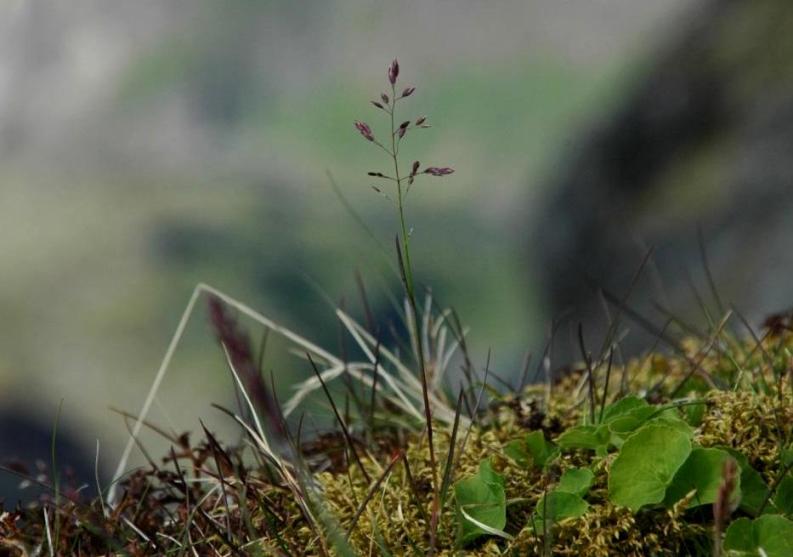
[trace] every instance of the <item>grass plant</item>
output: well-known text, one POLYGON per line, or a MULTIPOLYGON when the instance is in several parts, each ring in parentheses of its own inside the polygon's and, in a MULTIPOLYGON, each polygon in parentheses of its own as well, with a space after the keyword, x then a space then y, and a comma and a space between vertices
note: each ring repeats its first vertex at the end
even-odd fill
POLYGON ((371 103, 386 116, 388 138, 382 141, 367 123, 355 121, 357 133, 385 153, 390 170, 368 172, 378 192, 393 203, 400 224, 393 245, 404 292, 400 308, 404 335, 391 335, 394 346, 384 344, 381 326, 369 312, 363 279, 358 277, 365 324, 341 306, 334 311, 360 357, 338 356, 205 283, 195 288, 140 411, 131 419, 129 440, 110 485, 98 485, 96 498, 57 473, 56 467, 32 469, 25 463, 4 464, 2 470, 45 488, 49 493, 30 506, 4 504, 0 514, 0 555, 278 555, 558 555, 581 556, 638 555, 790 556, 793 546, 793 314, 772 315, 756 333, 735 308, 726 307, 715 291, 715 277, 707 273, 716 307, 703 309, 708 326, 705 330, 683 323, 658 329, 631 308, 627 298, 603 292, 615 310, 599 351, 591 353, 579 328, 581 362, 554 374, 549 349, 538 359, 533 381, 529 356, 516 385, 490 370, 490 355, 480 371, 466 343, 467 332, 454 310, 439 307, 429 291, 420 291, 415 275, 406 200, 418 180, 451 175, 452 168, 401 162, 398 149, 408 135, 428 127, 426 116, 400 121, 396 112, 417 90, 399 86, 400 66, 395 59, 387 68, 387 91, 371 103), (214 407, 238 425, 245 438, 240 444, 221 441, 200 422, 202 438, 170 432, 147 421, 148 412, 196 305, 207 302, 210 321, 237 392, 238 408, 214 407), (296 359, 312 372, 285 402, 277 399, 273 376, 265 374, 243 318, 287 342, 296 359), (618 344, 626 330, 625 319, 654 331, 669 350, 653 349, 640 358, 622 361, 618 344), (334 429, 317 433, 306 431, 311 415, 306 400, 320 395, 331 409, 334 429), (145 428, 169 440, 173 449, 160 459, 149 456, 140 438, 145 428), (128 471, 128 458, 137 447, 146 457, 149 465, 128 471))

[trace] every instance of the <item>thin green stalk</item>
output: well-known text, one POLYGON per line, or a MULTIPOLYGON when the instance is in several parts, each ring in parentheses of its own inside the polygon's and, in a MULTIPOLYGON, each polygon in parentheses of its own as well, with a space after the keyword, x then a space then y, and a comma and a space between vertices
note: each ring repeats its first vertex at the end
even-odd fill
MULTIPOLYGON (((433 494, 432 511, 429 529, 429 555, 435 552, 437 526, 441 504, 441 485, 439 478, 438 462, 435 453, 432 417, 429 394, 429 382, 422 338, 410 250, 410 236, 405 213, 405 202, 411 186, 418 174, 437 177, 445 176, 454 173, 454 168, 437 166, 427 166, 419 173, 420 163, 415 161, 408 176, 401 176, 399 164, 399 146, 407 131, 426 127, 426 117, 422 116, 412 121, 406 121, 398 126, 395 119, 397 102, 413 94, 415 87, 406 87, 401 94, 397 94, 396 84, 399 73, 399 63, 395 58, 388 69, 391 95, 381 94, 379 100, 374 100, 370 103, 390 116, 390 143, 378 140, 369 125, 362 121, 354 121, 354 127, 363 138, 388 154, 393 164, 393 177, 377 171, 368 172, 369 176, 396 183, 396 203, 400 229, 395 238, 395 243, 400 272, 409 305, 406 314, 406 318, 412 317, 413 327, 411 333, 420 374, 430 461, 432 473, 431 485, 433 494), (406 180, 408 184, 403 188, 406 180)), ((382 193, 379 188, 372 186, 377 191, 382 193)))
MULTIPOLYGON (((425 364, 422 336, 419 330, 419 321, 410 255, 409 240, 405 216, 402 183, 403 179, 400 175, 398 157, 398 144, 395 123, 395 114, 397 99, 395 85, 391 84, 392 100, 390 115, 391 155, 394 165, 395 178, 397 187, 397 202, 402 238, 402 250, 404 254, 405 280, 405 286, 410 308, 413 315, 414 328, 413 332, 416 344, 417 358, 421 374, 422 392, 426 422, 432 480, 433 502, 432 506, 433 524, 437 523, 436 516, 439 512, 439 494, 438 473, 434 448, 432 418, 428 389, 428 381, 425 364)), ((430 554, 434 552, 436 531, 431 527, 430 536, 430 554)))

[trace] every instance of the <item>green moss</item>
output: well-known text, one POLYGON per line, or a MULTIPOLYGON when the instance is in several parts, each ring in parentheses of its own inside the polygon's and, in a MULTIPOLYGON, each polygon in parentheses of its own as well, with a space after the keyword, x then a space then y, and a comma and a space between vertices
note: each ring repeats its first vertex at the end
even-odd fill
MULTIPOLYGON (((433 472, 426 433, 421 424, 404 424, 375 429, 350 419, 349 427, 359 442, 355 444, 360 461, 342 456, 350 451, 341 436, 329 435, 301 445, 306 464, 249 464, 244 473, 232 473, 220 487, 209 474, 216 448, 202 445, 183 453, 192 460, 193 474, 205 478, 180 502, 181 476, 160 470, 138 472, 123 483, 128 501, 116 511, 150 534, 182 544, 188 529, 199 547, 223 551, 234 548, 260 554, 359 555, 426 555, 434 545, 437 555, 555 555, 570 556, 649 555, 711 555, 715 526, 712 501, 723 500, 727 509, 717 529, 720 540, 734 522, 740 527, 769 513, 783 521, 791 483, 788 464, 793 433, 793 391, 789 364, 792 333, 769 334, 760 346, 724 335, 717 344, 688 339, 677 357, 654 353, 611 370, 605 405, 602 400, 607 369, 595 368, 591 395, 584 370, 573 371, 550 385, 534 385, 521 392, 495 397, 472 426, 461 423, 454 438, 450 424, 435 423, 434 448, 439 462, 437 474, 433 472), (691 447, 652 498, 632 499, 630 505, 612 493, 619 462, 641 454, 641 440, 662 429, 691 447), (558 442, 572 427, 591 426, 604 433, 602 446, 582 448, 558 442), (468 513, 490 528, 471 528, 460 508, 477 509, 478 504, 495 504, 497 513, 468 513), (453 437, 455 449, 444 499, 435 496, 434 484, 443 477, 453 437), (728 462, 735 458, 733 486, 721 497, 728 462), (699 408, 694 425, 685 421, 694 406, 699 408), (204 515, 195 510, 196 501, 202 501, 204 515), (455 501, 455 494, 465 493, 466 501, 455 501), (695 477, 684 477, 687 469, 696 471, 695 477), (520 439, 522 452, 513 450, 520 439)), ((61 545, 100 548, 124 547, 131 554, 146 547, 124 521, 100 518, 98 502, 63 502, 62 516, 81 516, 81 521, 61 521, 61 545)), ((46 539, 41 509, 0 514, 0 539, 19 540, 20 547, 33 547, 46 539)), ((230 453, 230 462, 241 462, 241 449, 230 453)))
MULTIPOLYGON (((608 476, 615 456, 614 447, 604 458, 589 450, 567 450, 545 470, 507 455, 511 443, 532 431, 524 425, 528 412, 541 412, 540 428, 554 441, 565 429, 581 423, 587 411, 583 375, 579 371, 554 383, 549 399, 542 388, 531 387, 519 396, 507 397, 493 405, 487 418, 474 428, 454 470, 454 480, 473 477, 481 461, 490 457, 496 470, 505 478, 505 491, 509 506, 506 530, 512 537, 511 541, 494 536, 466 548, 474 555, 539 554, 594 556, 620 554, 649 555, 710 554, 713 527, 709 504, 697 510, 693 492, 668 508, 662 505, 646 505, 636 512, 610 502, 607 488, 608 476), (585 468, 594 472, 593 485, 586 495, 587 511, 580 517, 561 520, 544 534, 533 529, 530 517, 544 493, 555 488, 562 473, 575 468, 585 468)), ((626 368, 612 370, 610 392, 618 392, 624 370, 632 392, 643 393, 663 379, 663 385, 654 402, 668 401, 670 392, 689 374, 693 357, 702 358, 701 370, 679 395, 702 396, 699 424, 693 431, 692 444, 696 447, 725 447, 740 452, 769 485, 780 471, 780 447, 787 446, 793 433, 793 398, 788 380, 776 377, 774 364, 750 343, 728 346, 701 357, 702 343, 690 340, 685 344, 690 359, 655 354, 629 362, 626 368), (701 394, 701 385, 714 382, 727 385, 748 377, 741 388, 710 389, 701 394), (771 385, 768 392, 759 392, 763 383, 771 385)), ((408 441, 406 457, 419 490, 415 497, 403 470, 394 471, 350 538, 355 548, 363 554, 368 552, 373 532, 378 530, 390 547, 404 547, 408 538, 420 553, 428 550, 426 517, 431 514, 431 473, 426 438, 418 435, 408 441), (423 512, 417 512, 415 498, 422 500, 423 512)), ((369 487, 352 468, 338 473, 324 473, 320 478, 327 500, 337 513, 344 529, 369 487)), ((437 547, 452 555, 455 548, 455 516, 449 503, 441 515, 437 547)), ((765 341, 764 350, 777 354, 791 341, 790 337, 765 341)), ((450 435, 443 433, 436 440, 436 453, 447 455, 450 435)), ((376 475, 382 456, 372 454, 368 464, 376 475)), ((688 414, 676 409, 681 419, 688 414)), ((734 518, 746 513, 737 509, 734 518)))

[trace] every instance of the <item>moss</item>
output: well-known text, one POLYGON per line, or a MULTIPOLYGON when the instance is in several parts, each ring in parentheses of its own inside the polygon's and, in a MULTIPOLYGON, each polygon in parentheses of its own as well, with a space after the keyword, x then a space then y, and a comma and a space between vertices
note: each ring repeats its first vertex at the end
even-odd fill
MULTIPOLYGON (((438 515, 435 541, 436 555, 458 555, 458 519, 453 482, 476 475, 483 460, 489 459, 495 473, 502 477, 507 502, 505 536, 483 535, 463 549, 470 555, 559 555, 564 556, 653 555, 711 555, 714 524, 710 507, 693 505, 694 491, 670 507, 647 505, 636 512, 614 505, 608 498, 609 473, 617 451, 564 450, 544 467, 512 461, 504 451, 507 444, 537 430, 552 442, 569 428, 589 421, 592 403, 599 414, 604 391, 610 403, 629 393, 661 406, 675 400, 679 417, 687 416, 682 409, 696 408, 692 442, 701 447, 729 447, 743 454, 768 485, 774 485, 781 473, 782 450, 789 448, 793 433, 792 335, 787 327, 772 327, 761 343, 739 340, 723 333, 716 341, 687 339, 674 357, 654 352, 607 371, 605 365, 593 370, 595 389, 588 389, 588 373, 578 367, 549 385, 539 385, 494 398, 470 428, 461 425, 455 440, 455 458, 446 499, 438 515), (581 516, 559 520, 543 532, 535 530, 533 516, 544 495, 555 488, 566 470, 587 467, 593 472, 592 483, 584 497, 588 508, 581 516)), ((227 462, 239 462, 239 470, 221 485, 205 474, 206 483, 195 482, 188 497, 179 497, 184 489, 180 474, 163 470, 138 471, 124 482, 125 501, 115 512, 133 522, 136 528, 162 539, 183 540, 187 530, 205 548, 259 549, 265 554, 347 555, 338 540, 347 540, 354 555, 425 555, 431 548, 434 479, 426 433, 421 424, 360 432, 353 422, 361 466, 353 459, 334 456, 349 450, 341 436, 330 434, 303 444, 301 448, 313 471, 310 481, 317 489, 299 505, 297 493, 313 490, 304 481, 297 489, 267 466, 250 466, 242 472, 242 449, 229 449, 227 462), (202 513, 196 512, 196 501, 202 501, 202 513)), ((125 522, 102 516, 97 502, 68 501, 62 503, 61 516, 82 516, 81 521, 61 521, 62 547, 111 547, 107 539, 117 539, 129 554, 145 554, 149 549, 136 532, 123 530, 125 522)), ((0 537, 32 547, 46 539, 41 508, 0 514, 0 537)), ((450 424, 435 423, 434 445, 442 478, 452 439, 450 424)), ((183 446, 197 476, 208 470, 217 445, 183 446)), ((725 519, 725 526, 747 511, 738 509, 725 519)))
MULTIPOLYGON (((599 459, 590 451, 565 452, 549 470, 519 466, 504 455, 504 444, 534 429, 541 429, 553 440, 565 429, 581 422, 588 409, 585 373, 579 369, 555 382, 548 398, 546 388, 530 387, 518 396, 507 396, 493 403, 487 417, 471 429, 470 436, 454 470, 454 480, 475 474, 480 461, 491 456, 495 469, 504 476, 507 499, 519 501, 509 506, 507 531, 514 537, 510 540, 490 537, 468 549, 471 555, 540 554, 549 549, 554 555, 607 556, 617 551, 627 555, 677 555, 683 553, 709 553, 712 525, 699 513, 689 513, 685 498, 670 509, 649 507, 635 514, 608 501, 607 478, 613 454, 599 459), (595 474, 594 483, 586 497, 590 510, 580 518, 565 520, 555 525, 545 541, 542 533, 533 531, 529 517, 545 491, 552 488, 566 468, 589 466, 595 474)), ((610 391, 617 394, 623 384, 632 392, 647 394, 660 383, 655 402, 669 401, 671 392, 690 374, 677 396, 701 396, 707 405, 692 439, 702 447, 727 446, 742 452, 770 484, 779 470, 780 447, 787 445, 793 432, 793 391, 787 381, 778 382, 779 365, 771 363, 792 341, 787 336, 768 338, 759 349, 754 342, 737 343, 732 338, 709 350, 709 343, 690 339, 683 344, 684 354, 673 356, 654 354, 628 362, 625 367, 611 370, 610 391), (709 384, 730 384, 741 378, 743 388, 707 389, 709 384)), ((389 548, 413 548, 417 554, 428 550, 426 518, 431 512, 431 472, 426 437, 418 435, 409 439, 405 455, 414 477, 415 493, 402 467, 392 473, 357 524, 350 539, 356 550, 368 555, 377 531, 389 548), (423 501, 421 513, 414 499, 423 501)), ((343 529, 348 527, 369 486, 352 467, 344 473, 323 473, 319 478, 328 502, 337 514, 343 529)), ((443 555, 455 553, 455 517, 448 501, 441 516, 437 545, 443 555)), ((447 455, 450 437, 442 424, 437 425, 436 454, 447 455)), ((381 456, 366 461, 373 475, 380 473, 381 456)), ((605 369, 597 372, 602 388, 605 369)))

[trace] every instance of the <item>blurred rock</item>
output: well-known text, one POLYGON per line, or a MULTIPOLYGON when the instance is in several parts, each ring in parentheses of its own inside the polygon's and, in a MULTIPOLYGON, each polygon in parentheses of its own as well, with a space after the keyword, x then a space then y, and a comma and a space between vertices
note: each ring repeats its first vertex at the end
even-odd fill
MULTIPOLYGON (((572 309, 571 325, 583 322, 586 331, 602 331, 605 318, 599 298, 587 279, 623 297, 648 246, 655 247, 655 257, 631 298, 630 304, 662 325, 665 317, 653 305, 661 302, 679 316, 704 322, 704 314, 690 285, 694 283, 713 314, 718 313, 716 298, 708 293, 696 231, 701 227, 713 276, 723 305, 733 303, 755 323, 765 314, 793 305, 793 291, 789 286, 793 268, 793 189, 793 160, 789 154, 793 143, 793 4, 787 0, 722 0, 697 6, 685 17, 675 38, 657 51, 648 70, 642 75, 615 110, 571 142, 563 172, 552 179, 535 234, 535 267, 543 274, 549 309, 555 316, 572 309)), ((566 332, 559 337, 560 354, 565 360, 581 354, 566 332)), ((623 346, 630 351, 648 347, 649 336, 638 334, 623 346)))
MULTIPOLYGON (((43 480, 49 484, 52 467, 52 444, 53 422, 48 422, 17 405, 0 407, 0 465, 35 477, 41 473, 48 478, 43 480)), ((82 493, 87 494, 96 493, 93 455, 91 449, 77 440, 73 431, 69 432, 69 423, 65 420, 58 425, 55 443, 55 464, 59 472, 60 484, 64 489, 86 485, 82 493)), ((6 508, 12 507, 19 501, 25 502, 33 500, 46 493, 46 489, 34 483, 20 490, 23 478, 4 470, 0 470, 0 502, 4 502, 6 508)), ((100 469, 100 476, 105 476, 100 469)))

